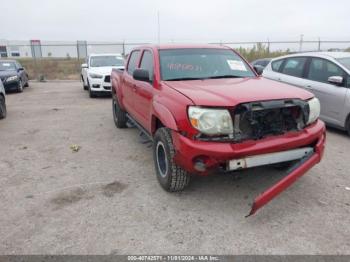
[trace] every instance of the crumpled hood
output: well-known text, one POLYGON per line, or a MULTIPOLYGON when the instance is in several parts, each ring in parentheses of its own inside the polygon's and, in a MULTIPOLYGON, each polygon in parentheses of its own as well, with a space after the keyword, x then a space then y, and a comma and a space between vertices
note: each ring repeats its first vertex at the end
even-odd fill
POLYGON ((88 73, 93 73, 105 75, 110 75, 113 68, 114 69, 124 69, 124 66, 117 66, 113 67, 90 67, 88 71, 90 72, 88 73))
POLYGON ((237 78, 215 79, 200 80, 180 81, 164 81, 163 83, 181 93, 193 101, 195 105, 208 106, 223 106, 221 107, 234 106, 246 102, 262 101, 284 99, 299 99, 306 100, 312 98, 314 95, 307 91, 297 87, 261 77, 254 78, 237 78))

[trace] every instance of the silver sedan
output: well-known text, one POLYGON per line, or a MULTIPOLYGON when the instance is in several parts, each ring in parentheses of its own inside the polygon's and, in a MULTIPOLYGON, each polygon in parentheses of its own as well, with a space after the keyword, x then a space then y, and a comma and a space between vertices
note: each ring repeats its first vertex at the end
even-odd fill
POLYGON ((267 78, 291 84, 307 90, 313 93, 320 100, 321 106, 321 113, 320 118, 325 121, 328 125, 346 130, 350 136, 350 53, 346 52, 311 52, 309 53, 301 53, 275 58, 265 68, 262 75, 267 78))

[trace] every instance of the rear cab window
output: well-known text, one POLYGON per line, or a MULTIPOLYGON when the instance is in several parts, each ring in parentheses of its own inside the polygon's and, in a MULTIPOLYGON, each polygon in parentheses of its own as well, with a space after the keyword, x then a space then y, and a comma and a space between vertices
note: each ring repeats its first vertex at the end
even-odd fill
POLYGON ((139 57, 140 53, 140 50, 134 50, 136 51, 132 51, 132 53, 130 55, 129 62, 128 60, 127 72, 131 75, 132 75, 135 69, 138 65, 138 63, 137 65, 139 57))

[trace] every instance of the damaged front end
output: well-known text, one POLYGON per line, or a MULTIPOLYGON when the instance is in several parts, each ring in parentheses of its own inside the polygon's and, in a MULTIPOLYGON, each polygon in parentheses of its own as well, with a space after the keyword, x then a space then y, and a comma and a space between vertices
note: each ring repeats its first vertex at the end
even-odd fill
POLYGON ((309 112, 309 107, 307 102, 296 99, 290 100, 279 100, 245 103, 237 106, 233 114, 233 137, 235 142, 240 142, 244 140, 251 139, 256 140, 261 139, 267 136, 285 134, 283 133, 294 131, 301 131, 306 125, 309 112))
MULTIPOLYGON (((289 99, 253 102, 244 103, 240 104, 230 111, 232 122, 232 133, 225 135, 217 136, 201 135, 197 138, 205 141, 226 142, 236 144, 249 140, 253 140, 257 141, 267 137, 283 137, 284 134, 291 132, 299 132, 299 135, 308 136, 309 125, 317 122, 320 109, 318 100, 314 98, 306 101, 298 99, 289 99)), ((322 127, 321 132, 317 139, 313 139, 304 144, 300 144, 278 151, 250 155, 249 153, 238 158, 234 158, 227 161, 224 168, 225 171, 231 171, 260 166, 294 161, 295 163, 287 172, 286 176, 274 185, 269 188, 254 200, 249 216, 254 214, 257 210, 266 204, 293 183, 308 170, 314 165, 319 162, 323 154, 325 139, 325 133, 324 123, 319 123, 322 127)), ((266 140, 260 143, 268 143, 266 140)))
POLYGON ((230 134, 217 136, 211 136, 200 133, 197 137, 197 139, 204 141, 230 142, 237 143, 247 140, 258 140, 268 136, 281 135, 293 131, 300 131, 304 129, 308 121, 310 109, 307 101, 296 99, 288 99, 284 100, 277 100, 253 102, 239 104, 235 109, 230 111, 233 124, 233 132, 230 134))

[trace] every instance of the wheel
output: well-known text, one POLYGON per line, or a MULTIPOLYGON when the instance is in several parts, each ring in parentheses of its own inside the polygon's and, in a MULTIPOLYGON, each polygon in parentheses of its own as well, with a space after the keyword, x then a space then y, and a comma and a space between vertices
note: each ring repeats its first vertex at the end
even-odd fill
POLYGON ((18 85, 17 92, 21 93, 22 91, 23 93, 23 84, 22 80, 20 80, 18 85))
POLYGON ((117 128, 126 128, 127 126, 127 119, 126 112, 120 108, 119 104, 117 100, 117 97, 113 95, 112 102, 113 119, 115 124, 117 128))
POLYGON ((346 125, 346 130, 348 135, 350 136, 350 117, 349 115, 346 125))
POLYGON ((88 83, 88 87, 89 97, 91 98, 95 98, 96 96, 95 92, 91 90, 91 88, 89 82, 88 83))
POLYGON ((153 154, 154 162, 157 178, 160 184, 166 191, 173 192, 180 191, 184 189, 189 183, 190 177, 189 173, 177 165, 174 161, 175 150, 174 147, 170 130, 167 128, 161 128, 156 131, 154 138, 153 147, 153 154))
POLYGON ((4 119, 6 116, 7 112, 6 107, 5 100, 4 96, 0 95, 0 119, 4 119))
POLYGON ((85 85, 85 82, 83 76, 81 75, 82 82, 83 84, 83 88, 84 90, 88 90, 88 85, 85 85))
POLYGON ((29 87, 29 80, 27 80, 26 85, 25 83, 24 87, 29 87))

